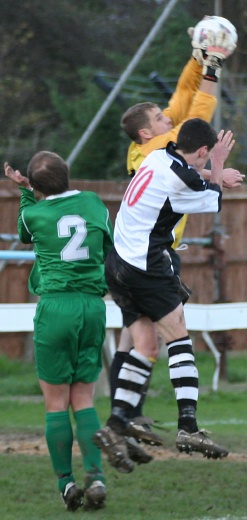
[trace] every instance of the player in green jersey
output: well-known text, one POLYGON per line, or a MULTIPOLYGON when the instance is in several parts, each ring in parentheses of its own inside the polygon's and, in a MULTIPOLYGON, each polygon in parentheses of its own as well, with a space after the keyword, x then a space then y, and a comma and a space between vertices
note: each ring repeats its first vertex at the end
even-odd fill
POLYGON ((106 494, 104 476, 102 471, 101 454, 91 439, 100 426, 98 416, 93 403, 94 386, 102 367, 102 347, 105 335, 106 312, 103 297, 107 291, 104 269, 105 258, 112 244, 112 227, 107 209, 97 194, 91 192, 69 191, 69 169, 64 160, 55 153, 43 151, 34 155, 27 168, 27 177, 21 175, 18 170, 14 171, 6 162, 4 165, 5 175, 19 185, 21 192, 21 197, 18 221, 18 233, 22 242, 34 244, 38 267, 40 276, 37 291, 40 295, 34 322, 34 345, 36 368, 46 407, 46 439, 53 468, 58 480, 58 488, 68 511, 74 511, 83 505, 87 509, 96 509, 104 506, 106 494), (76 485, 72 469, 72 455, 73 433, 69 409, 72 409, 76 425, 76 435, 81 452, 85 476, 85 485, 84 490, 76 485), (39 201, 35 198, 33 189, 39 193, 39 201))

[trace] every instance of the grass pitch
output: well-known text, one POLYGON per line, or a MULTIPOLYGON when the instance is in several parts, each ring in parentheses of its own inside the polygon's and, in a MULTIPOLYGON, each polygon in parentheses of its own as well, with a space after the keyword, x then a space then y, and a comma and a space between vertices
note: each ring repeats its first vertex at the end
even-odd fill
MULTIPOLYGON (((221 382, 219 392, 212 392, 211 387, 213 361, 210 355, 206 353, 198 356, 198 366, 201 377, 201 390, 198 407, 198 424, 212 431, 213 438, 227 447, 231 452, 225 460, 206 460, 199 453, 191 456, 177 454, 174 444, 176 432, 177 412, 175 400, 169 380, 166 359, 161 359, 155 367, 150 390, 145 407, 145 413, 157 421, 156 425, 158 434, 165 436, 165 450, 154 450, 154 460, 149 464, 135 467, 134 473, 122 475, 108 465, 104 458, 103 462, 107 483, 107 505, 105 509, 94 512, 79 511, 75 513, 66 512, 56 487, 56 482, 47 453, 40 443, 43 438, 45 410, 36 379, 35 371, 33 366, 0 359, 1 390, 0 410, 0 520, 60 520, 74 518, 108 520, 247 520, 247 499, 246 494, 247 454, 246 375, 246 354, 229 356, 228 371, 232 374, 236 374, 234 383, 221 382), (26 450, 20 449, 25 444, 26 450)), ((105 397, 98 397, 95 403, 103 425, 109 413, 109 399, 105 397)), ((75 474, 79 485, 83 485, 83 475, 80 455, 74 450, 73 461, 75 474)))

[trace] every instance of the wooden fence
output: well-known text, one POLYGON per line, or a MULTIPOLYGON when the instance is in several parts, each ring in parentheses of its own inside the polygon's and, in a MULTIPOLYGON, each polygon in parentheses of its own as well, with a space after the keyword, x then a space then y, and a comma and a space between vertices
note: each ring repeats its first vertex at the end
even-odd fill
MULTIPOLYGON (((196 215, 190 215, 188 221, 185 233, 185 237, 191 241, 197 238, 211 238, 211 244, 206 247, 192 244, 180 252, 182 263, 182 279, 193 291, 190 302, 195 303, 236 302, 247 301, 247 242, 246 238, 247 220, 247 185, 235 190, 224 190, 222 212, 216 216, 212 214, 196 215)), ((27 287, 27 282, 31 267, 31 262, 22 262, 16 263, 12 261, 5 264, 0 262, 0 303, 22 303, 31 302, 27 287)), ((71 189, 90 190, 97 192, 109 209, 110 214, 113 224, 128 181, 71 181, 71 189)), ((16 225, 19 205, 19 190, 8 180, 1 180, 0 185, 0 234, 16 234, 18 229, 16 225)), ((0 351, 11 357, 22 357, 24 351, 25 333, 1 333, 0 338, 0 351)), ((243 350, 247 348, 247 332, 242 330, 228 333, 218 333, 218 345, 236 350, 243 350)), ((0 240, 0 249, 7 249, 13 247, 11 242, 0 240)), ((206 348, 199 339, 195 338, 196 348, 201 349, 206 348)), ((28 249, 29 246, 17 245, 18 249, 28 249)))

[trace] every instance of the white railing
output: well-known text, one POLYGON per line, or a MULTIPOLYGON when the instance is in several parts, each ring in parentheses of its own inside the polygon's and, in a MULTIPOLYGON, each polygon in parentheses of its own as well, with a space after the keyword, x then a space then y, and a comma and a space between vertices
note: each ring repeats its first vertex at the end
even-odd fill
MULTIPOLYGON (((238 302, 240 303, 206 304, 191 304, 187 303, 184 308, 187 329, 192 332, 195 331, 201 332, 203 339, 212 353, 215 359, 215 368, 212 383, 212 389, 217 391, 218 387, 220 364, 220 353, 217 349, 210 335, 210 332, 222 331, 238 329, 247 329, 247 302, 238 302)), ((26 303, 24 304, 0 304, 0 333, 13 332, 29 332, 33 331, 33 319, 36 308, 36 303, 26 303)), ((122 328, 122 315, 118 306, 111 300, 106 300, 106 338, 104 346, 104 350, 109 365, 116 350, 115 330, 122 328)))

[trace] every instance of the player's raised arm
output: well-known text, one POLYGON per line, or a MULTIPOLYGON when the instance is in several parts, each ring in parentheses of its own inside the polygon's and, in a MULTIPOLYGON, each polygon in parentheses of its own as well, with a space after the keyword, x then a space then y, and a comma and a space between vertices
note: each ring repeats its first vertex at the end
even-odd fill
POLYGON ((31 186, 27 177, 23 176, 19 170, 15 170, 7 163, 9 162, 5 162, 4 165, 5 176, 7 177, 20 186, 24 187, 28 189, 31 189, 31 186))

